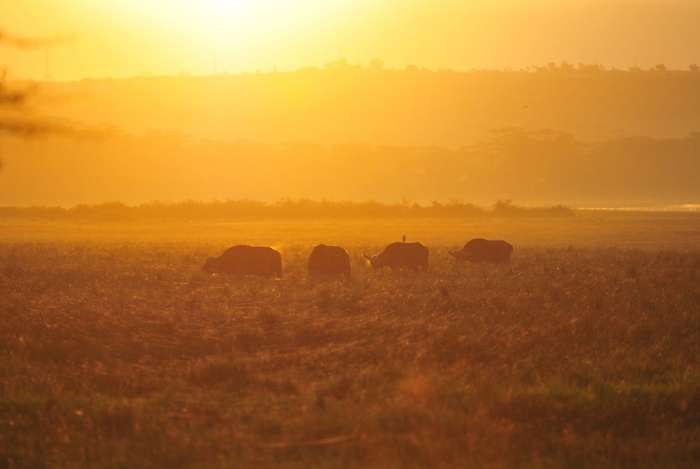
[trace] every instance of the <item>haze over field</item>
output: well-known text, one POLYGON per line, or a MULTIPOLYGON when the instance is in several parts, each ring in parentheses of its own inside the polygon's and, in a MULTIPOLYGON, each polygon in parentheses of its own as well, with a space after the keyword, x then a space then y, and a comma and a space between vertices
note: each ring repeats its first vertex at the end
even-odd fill
POLYGON ((700 177, 700 58, 696 44, 700 43, 700 7, 693 1, 636 2, 550 1, 329 1, 108 1, 102 2, 33 0, 24 2, 0 2, 0 66, 6 67, 1 89, 30 90, 26 106, 0 105, 0 128, 12 131, 0 136, 0 205, 68 205, 119 200, 133 204, 152 201, 301 198, 429 202, 436 199, 486 203, 508 198, 520 203, 612 204, 697 203, 700 197, 696 182, 700 177), (62 131, 45 138, 16 139, 17 121, 45 126, 62 131))

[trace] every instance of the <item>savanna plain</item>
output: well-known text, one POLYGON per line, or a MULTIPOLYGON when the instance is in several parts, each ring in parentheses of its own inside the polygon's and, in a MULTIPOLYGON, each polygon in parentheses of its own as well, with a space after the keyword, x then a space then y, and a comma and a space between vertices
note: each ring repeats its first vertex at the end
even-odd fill
POLYGON ((700 463, 700 222, 699 214, 577 211, 574 217, 559 219, 338 220, 104 224, 70 221, 0 220, 0 467, 504 467, 697 467, 700 463), (205 259, 235 244, 270 245, 283 253, 282 279, 209 275, 200 271, 205 259), (362 254, 376 254, 403 235, 430 248, 429 271, 373 271, 362 254), (309 279, 305 265, 312 248, 319 243, 342 245, 351 256, 351 279, 309 279), (473 237, 504 239, 515 245, 512 261, 505 265, 457 263, 448 254, 473 237))

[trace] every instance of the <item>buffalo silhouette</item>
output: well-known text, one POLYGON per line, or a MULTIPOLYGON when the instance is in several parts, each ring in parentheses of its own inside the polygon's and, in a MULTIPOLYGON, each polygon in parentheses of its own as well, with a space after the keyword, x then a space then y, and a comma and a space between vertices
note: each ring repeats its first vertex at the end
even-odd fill
POLYGON ((502 240, 489 240, 478 238, 469 240, 461 250, 453 252, 448 251, 458 261, 467 261, 475 263, 487 262, 496 263, 509 262, 513 251, 513 246, 507 242, 502 240))
POLYGON ((270 276, 281 277, 282 273, 282 267, 281 254, 277 251, 269 247, 260 247, 244 245, 237 245, 227 249, 217 258, 211 257, 207 259, 202 269, 208 273, 214 273, 236 275, 247 275, 270 276))
POLYGON ((429 253, 428 248, 418 242, 410 243, 396 242, 387 246, 382 253, 376 256, 372 256, 364 255, 375 269, 380 269, 387 266, 393 269, 403 268, 416 269, 428 269, 429 265, 429 253))
POLYGON ((314 248, 309 258, 308 265, 308 269, 309 275, 324 275, 328 276, 339 275, 343 275, 350 276, 350 259, 345 249, 339 246, 328 246, 321 244, 314 248))

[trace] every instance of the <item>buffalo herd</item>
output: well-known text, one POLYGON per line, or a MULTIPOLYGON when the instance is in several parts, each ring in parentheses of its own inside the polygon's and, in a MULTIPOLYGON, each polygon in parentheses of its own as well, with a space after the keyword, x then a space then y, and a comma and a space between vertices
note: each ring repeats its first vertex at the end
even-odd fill
MULTIPOLYGON (((281 254, 276 250, 269 247, 258 247, 243 245, 238 245, 227 249, 217 258, 209 257, 202 268, 205 273, 240 275, 274 276, 278 278, 282 276, 282 265, 281 254)), ((427 270, 429 266, 429 252, 427 247, 420 243, 395 242, 387 246, 380 254, 373 256, 363 255, 374 269, 390 268, 397 269, 427 270)), ((479 238, 470 240, 461 250, 449 253, 459 262, 467 261, 475 263, 504 263, 510 261, 514 246, 503 240, 488 240, 479 238)), ((350 276, 350 256, 341 246, 328 246, 321 244, 314 248, 309 258, 307 267, 310 276, 350 276)))

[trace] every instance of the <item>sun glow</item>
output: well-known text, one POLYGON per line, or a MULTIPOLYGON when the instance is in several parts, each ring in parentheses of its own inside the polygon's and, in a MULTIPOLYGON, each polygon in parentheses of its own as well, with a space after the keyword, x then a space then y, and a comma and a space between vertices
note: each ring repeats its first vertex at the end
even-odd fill
POLYGON ((308 0, 261 0, 239 1, 211 0, 152 0, 148 2, 133 0, 127 3, 122 0, 119 5, 125 6, 131 11, 148 17, 157 24, 164 25, 183 33, 197 36, 213 43, 226 44, 236 39, 253 39, 273 33, 294 30, 301 32, 306 24, 322 22, 326 14, 347 0, 330 1, 308 0))
POLYGON ((259 64, 254 68, 291 67, 286 62, 293 63, 318 64, 317 56, 329 61, 335 59, 341 40, 335 30, 338 26, 336 19, 343 16, 343 12, 357 9, 359 4, 365 4, 365 0, 352 2, 348 0, 257 0, 245 1, 203 0, 113 0, 110 10, 136 24, 163 48, 162 54, 175 60, 199 56, 202 63, 218 62, 218 71, 234 70, 251 70, 251 64, 259 64), (328 49, 319 53, 322 48, 328 49))

